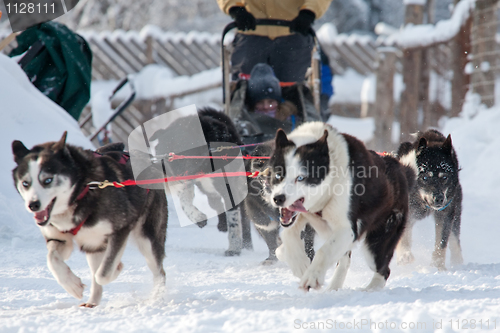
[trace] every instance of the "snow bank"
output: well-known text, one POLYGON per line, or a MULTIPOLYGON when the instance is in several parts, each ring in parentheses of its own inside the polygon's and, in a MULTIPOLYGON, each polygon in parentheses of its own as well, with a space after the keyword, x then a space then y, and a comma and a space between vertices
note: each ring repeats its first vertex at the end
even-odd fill
MULTIPOLYGON (((408 25, 399 32, 388 37, 385 41, 385 45, 392 45, 396 44, 400 47, 405 48, 424 47, 436 43, 448 41, 457 34, 465 22, 470 16, 475 4, 475 0, 461 0, 455 7, 452 17, 448 20, 439 21, 436 25, 427 24, 423 25, 408 25)), ((419 0, 410 0, 413 1, 421 1, 419 0)))
POLYGON ((29 148, 42 142, 59 140, 64 131, 68 131, 68 142, 85 147, 92 148, 92 144, 87 140, 79 129, 77 122, 65 111, 46 97, 33 86, 25 74, 13 60, 0 53, 0 111, 2 118, 0 125, 0 135, 2 142, 0 152, 3 157, 0 163, 0 241, 10 241, 15 237, 22 237, 39 235, 32 218, 24 209, 23 202, 13 185, 11 171, 15 166, 12 156, 11 145, 12 140, 20 140, 29 148))

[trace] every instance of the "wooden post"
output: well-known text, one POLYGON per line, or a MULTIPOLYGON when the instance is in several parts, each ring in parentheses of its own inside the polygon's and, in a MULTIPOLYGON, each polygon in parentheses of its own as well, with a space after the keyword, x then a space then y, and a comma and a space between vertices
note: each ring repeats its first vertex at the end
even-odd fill
MULTIPOLYGON (((431 104, 429 100, 429 87, 430 83, 431 61, 434 56, 435 56, 434 52, 435 48, 433 47, 422 49, 422 67, 420 82, 420 94, 419 99, 422 103, 423 119, 421 126, 419 126, 419 129, 424 131, 431 126, 435 126, 433 119, 436 119, 432 115, 432 111, 431 104)), ((435 12, 435 7, 434 0, 427 0, 426 7, 425 6, 427 20, 427 24, 434 24, 435 12)))
MULTIPOLYGON (((400 121, 401 125, 401 141, 406 141, 410 140, 410 133, 416 132, 419 129, 418 118, 419 85, 421 73, 421 57, 422 51, 417 49, 418 50, 404 50, 403 59, 403 80, 405 85, 405 89, 402 94, 401 103, 400 121)), ((405 12, 405 24, 421 24, 423 21, 424 6, 417 4, 407 4, 405 12)))
POLYGON ((422 124, 417 129, 426 131, 425 130, 431 126, 434 125, 432 119, 433 119, 432 115, 431 104, 429 100, 429 85, 430 81, 431 59, 433 55, 434 47, 422 49, 421 72, 420 83, 419 100, 421 103, 423 115, 423 119, 422 124))
POLYGON ((471 37, 472 15, 461 28, 458 34, 451 43, 451 48, 452 58, 451 69, 453 73, 453 77, 451 82, 452 86, 452 103, 450 113, 450 117, 457 117, 461 111, 470 82, 470 75, 465 73, 465 67, 469 60, 468 58, 471 53, 471 37))
POLYGON ((394 77, 396 66, 397 55, 398 49, 391 47, 379 47, 377 50, 378 58, 376 72, 376 99, 374 104, 375 130, 373 144, 375 149, 379 151, 388 151, 392 150, 392 127, 394 119, 394 99, 393 95, 394 77))
POLYGON ((147 64, 152 64, 154 63, 153 54, 153 39, 151 36, 147 36, 146 39, 145 44, 146 42, 146 58, 147 64))
POLYGON ((478 93, 481 97, 481 101, 488 107, 493 106, 495 101, 494 91, 495 85, 495 73, 493 68, 497 67, 497 58, 498 56, 496 38, 497 24, 497 4, 498 0, 477 0, 473 16, 472 31, 472 43, 473 65, 474 71, 471 79, 473 92, 478 93))
POLYGON ((231 100, 230 81, 231 83, 230 70, 230 61, 231 53, 225 46, 224 48, 224 52, 223 61, 225 62, 224 69, 225 85, 221 88, 225 90, 225 112, 228 116, 229 114, 231 100))

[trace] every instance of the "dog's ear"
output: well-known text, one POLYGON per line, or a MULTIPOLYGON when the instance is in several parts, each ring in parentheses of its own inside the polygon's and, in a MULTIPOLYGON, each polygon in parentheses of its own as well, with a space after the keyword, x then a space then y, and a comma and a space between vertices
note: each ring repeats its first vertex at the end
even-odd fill
POLYGON ((19 164, 21 161, 30 151, 21 141, 16 140, 12 142, 12 150, 16 164, 19 164))
POLYGON ((52 146, 52 150, 55 152, 63 150, 65 146, 66 142, 67 135, 67 131, 65 131, 62 136, 61 139, 52 146))
POLYGON ((328 130, 325 129, 324 132, 323 136, 317 141, 317 143, 323 145, 327 144, 327 140, 328 136, 329 135, 328 130))
POLYGON ((423 136, 419 141, 417 149, 417 151, 420 151, 426 148, 427 146, 427 141, 423 136))
POLYGON ((291 143, 288 139, 286 134, 283 129, 279 128, 276 134, 275 141, 276 150, 277 149, 287 146, 292 144, 291 143))
POLYGON ((441 148, 442 148, 445 153, 450 154, 451 154, 452 150, 452 143, 451 134, 449 134, 445 141, 443 143, 441 148))

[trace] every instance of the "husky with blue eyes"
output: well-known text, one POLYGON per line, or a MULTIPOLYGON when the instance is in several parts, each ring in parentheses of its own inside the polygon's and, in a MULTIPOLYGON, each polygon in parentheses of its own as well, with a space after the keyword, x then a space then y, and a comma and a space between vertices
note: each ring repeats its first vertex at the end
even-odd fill
POLYGON ((278 259, 286 262, 300 281, 299 288, 306 290, 320 288, 324 281, 327 270, 337 264, 329 289, 334 290, 342 288, 350 264, 351 250, 356 243, 362 243, 362 248, 370 268, 374 271, 374 275, 366 290, 377 290, 384 287, 390 273, 389 265, 395 248, 405 228, 408 212, 408 193, 416 178, 416 171, 410 166, 404 165, 391 156, 382 156, 366 149, 363 143, 350 135, 340 133, 329 125, 319 122, 310 122, 302 125, 287 136, 283 130, 278 131, 275 140, 275 148, 269 163, 271 172, 269 200, 273 206, 279 208, 280 220, 283 230, 281 234, 282 244, 276 251, 278 259), (317 236, 325 240, 311 262, 305 253, 300 236, 308 222, 316 232, 317 236))
POLYGON ((399 264, 406 264, 412 262, 414 258, 411 252, 411 240, 412 228, 415 222, 433 214, 435 221, 435 246, 432 258, 432 264, 440 270, 445 270, 445 264, 446 250, 449 244, 451 255, 451 266, 459 265, 463 263, 460 241, 461 215, 462 205, 462 190, 459 180, 459 166, 455 150, 453 149, 451 136, 446 137, 441 133, 435 130, 429 130, 424 133, 418 133, 416 141, 412 143, 406 142, 399 147, 398 154, 400 161, 407 163, 415 163, 418 170, 418 177, 416 185, 410 193, 410 213, 409 224, 398 246, 397 255, 399 264))
POLYGON ((113 181, 120 182, 133 178, 128 156, 123 150, 125 145, 117 143, 102 147, 95 152, 66 144, 66 131, 59 141, 40 144, 28 150, 21 141, 13 141, 12 146, 15 161, 17 165, 13 172, 14 183, 45 239, 48 251, 47 264, 49 269, 58 282, 69 294, 79 299, 83 298, 84 285, 65 263, 70 256, 75 244, 86 255, 92 278, 89 300, 81 305, 85 307, 94 307, 101 302, 103 286, 115 280, 123 269, 121 259, 129 234, 135 239, 138 246, 154 276, 155 288, 157 292, 164 288, 165 276, 163 265, 167 223, 167 202, 163 191, 149 191, 137 186, 130 186, 123 188, 108 187, 92 189, 89 182, 113 181))

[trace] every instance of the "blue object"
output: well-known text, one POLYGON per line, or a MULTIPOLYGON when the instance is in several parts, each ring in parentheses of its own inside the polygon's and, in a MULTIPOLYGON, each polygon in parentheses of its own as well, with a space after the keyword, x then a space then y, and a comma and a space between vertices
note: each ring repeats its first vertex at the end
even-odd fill
POLYGON ((329 97, 333 96, 334 92, 333 86, 332 83, 333 78, 333 74, 329 65, 324 63, 322 63, 321 68, 321 94, 325 94, 329 97))

